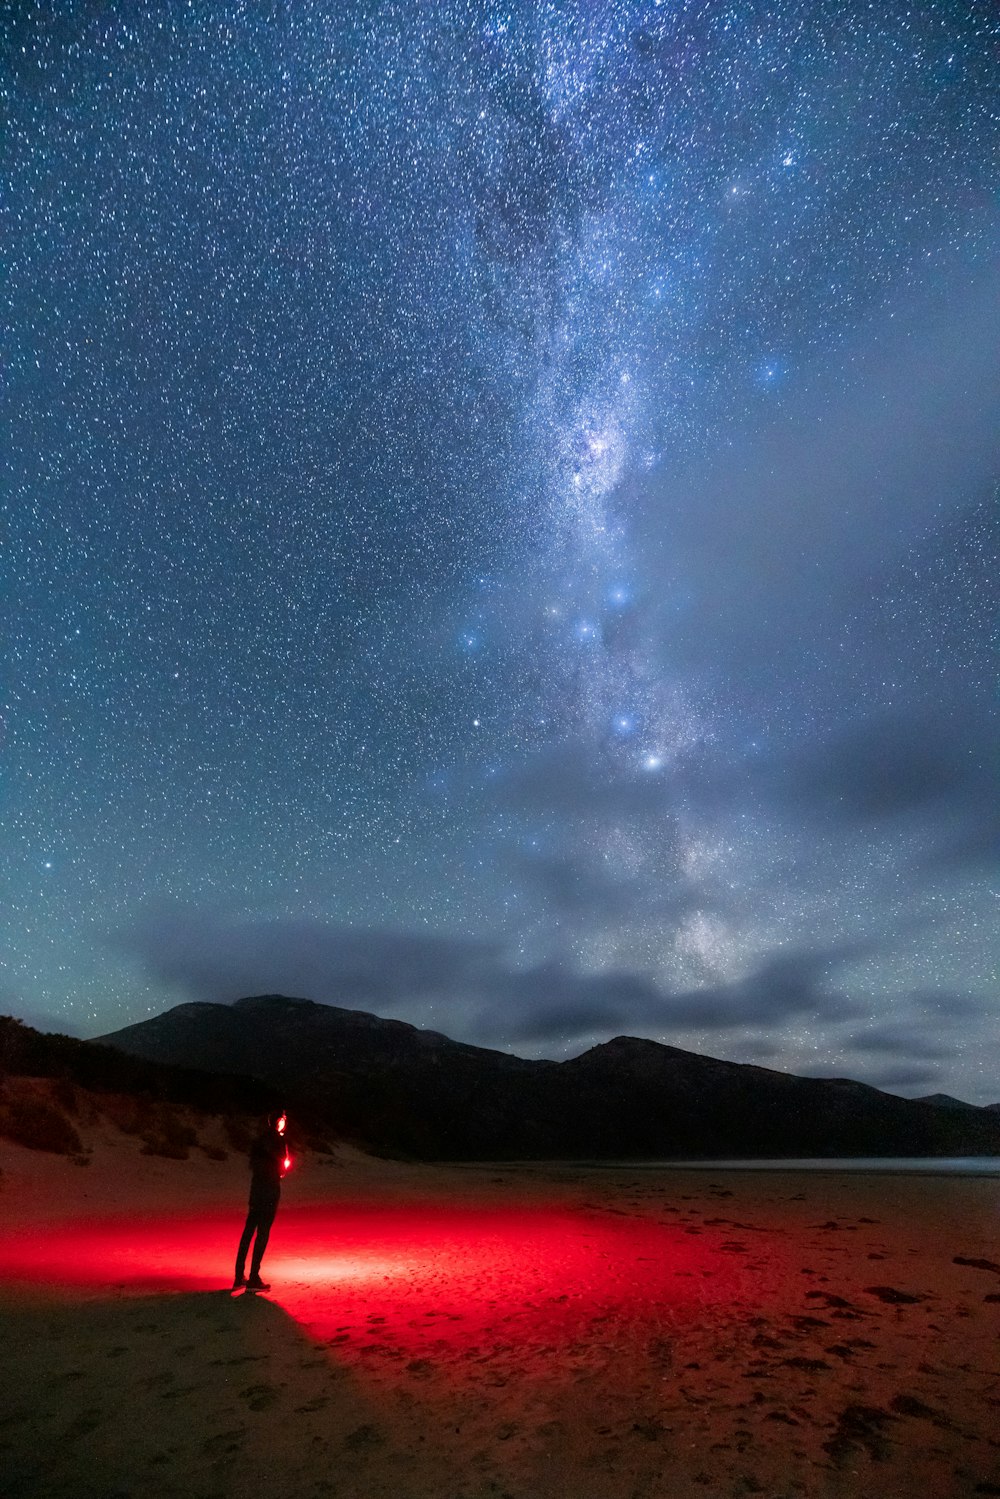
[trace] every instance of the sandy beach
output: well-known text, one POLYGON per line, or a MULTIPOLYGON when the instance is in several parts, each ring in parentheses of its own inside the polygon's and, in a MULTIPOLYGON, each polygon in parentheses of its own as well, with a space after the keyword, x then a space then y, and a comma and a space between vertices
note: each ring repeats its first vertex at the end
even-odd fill
POLYGON ((971 1178, 540 1166, 437 1167, 377 1161, 349 1149, 303 1159, 288 1180, 265 1265, 268 1296, 232 1295, 228 1289, 247 1188, 243 1159, 172 1161, 140 1155, 137 1142, 102 1124, 88 1166, 0 1143, 0 1376, 5 1393, 0 1432, 3 1495, 170 1499, 339 1497, 343 1499, 681 1499, 688 1495, 974 1496, 1000 1493, 1000 1180, 971 1178))

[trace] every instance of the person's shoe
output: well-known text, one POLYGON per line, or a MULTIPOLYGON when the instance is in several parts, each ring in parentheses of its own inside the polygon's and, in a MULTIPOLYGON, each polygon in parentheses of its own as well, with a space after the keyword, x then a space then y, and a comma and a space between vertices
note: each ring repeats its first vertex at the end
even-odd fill
POLYGON ((246 1278, 242 1275, 237 1275, 234 1279, 232 1287, 233 1291, 246 1287, 246 1278))
POLYGON ((265 1282, 258 1276, 251 1276, 246 1283, 246 1289, 252 1291, 268 1291, 270 1288, 270 1284, 265 1282))

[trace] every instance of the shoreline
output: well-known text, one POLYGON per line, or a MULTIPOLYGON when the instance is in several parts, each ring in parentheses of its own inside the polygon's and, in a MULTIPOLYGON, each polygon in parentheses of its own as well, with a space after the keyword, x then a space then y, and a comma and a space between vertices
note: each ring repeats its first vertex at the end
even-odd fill
POLYGON ((464 1169, 487 1170, 493 1168, 512 1170, 536 1167, 549 1171, 568 1169, 622 1171, 634 1170, 673 1171, 755 1172, 864 1175, 929 1175, 953 1178, 1000 1178, 1000 1156, 976 1157, 798 1158, 647 1160, 508 1160, 493 1162, 458 1162, 438 1161, 431 1163, 444 1169, 464 1169), (982 1160, 982 1167, 971 1164, 982 1160))

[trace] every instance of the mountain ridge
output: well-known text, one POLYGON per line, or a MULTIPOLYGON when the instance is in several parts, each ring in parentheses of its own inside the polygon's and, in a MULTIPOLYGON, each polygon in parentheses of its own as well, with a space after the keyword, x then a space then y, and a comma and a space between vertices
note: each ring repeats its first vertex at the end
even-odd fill
POLYGON ((327 1120, 333 1131, 382 1151, 436 1159, 605 1158, 1000 1154, 1000 1116, 972 1105, 959 1109, 897 1097, 851 1079, 814 1079, 689 1052, 644 1038, 618 1036, 568 1060, 530 1059, 461 1042, 403 1021, 308 1000, 270 994, 245 997, 229 1005, 195 1000, 96 1039, 101 1043, 155 1061, 259 1079, 327 1120))

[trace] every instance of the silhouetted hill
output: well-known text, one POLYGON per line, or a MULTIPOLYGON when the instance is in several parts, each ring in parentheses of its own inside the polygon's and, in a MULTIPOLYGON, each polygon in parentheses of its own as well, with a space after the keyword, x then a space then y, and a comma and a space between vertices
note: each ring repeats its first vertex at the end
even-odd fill
POLYGON ((0 1083, 5 1074, 63 1079, 96 1092, 128 1094, 216 1113, 259 1113, 269 1111, 278 1101, 278 1092, 259 1077, 215 1075, 196 1064, 188 1066, 143 1057, 140 1052, 57 1034, 41 1033, 12 1017, 0 1016, 0 1083))
POLYGON ((978 1106, 970 1104, 951 1095, 939 1093, 922 1096, 914 1101, 933 1105, 938 1107, 965 1110, 973 1110, 978 1112, 978 1106))
POLYGON ((150 1060, 257 1077, 276 1087, 339 1133, 382 1150, 438 1159, 703 1157, 1000 1154, 1000 1118, 972 1106, 959 1110, 903 1099, 850 1080, 816 1080, 706 1057, 647 1040, 620 1037, 566 1062, 533 1061, 456 1042, 440 1034, 361 1012, 268 994, 228 1004, 189 1003, 101 1038, 102 1042, 150 1060))
POLYGON ((559 1063, 531 1061, 456 1042, 435 1032, 362 1012, 267 994, 227 1004, 185 1003, 159 1016, 100 1038, 102 1042, 154 1061, 194 1064, 212 1071, 258 1076, 281 1089, 287 1104, 305 1108, 343 1136, 378 1149, 429 1158, 472 1158, 476 1155, 545 1154, 529 1148, 536 1103, 544 1104, 545 1093, 535 1079, 558 1068, 559 1063))

